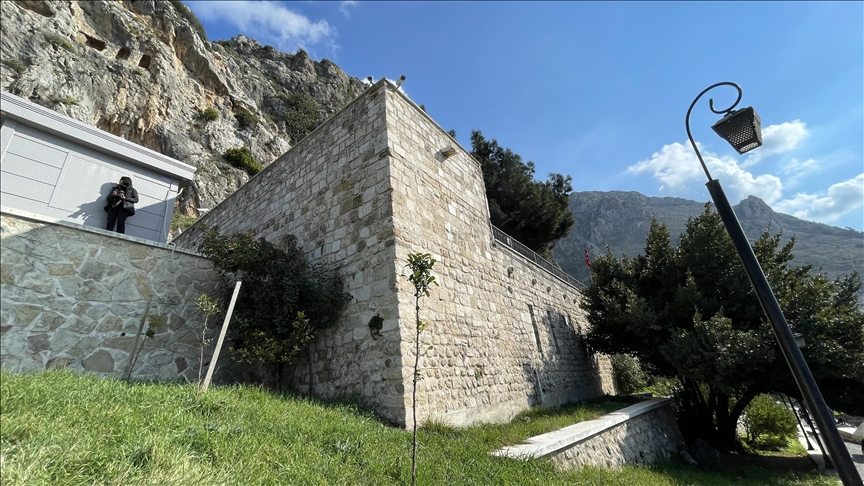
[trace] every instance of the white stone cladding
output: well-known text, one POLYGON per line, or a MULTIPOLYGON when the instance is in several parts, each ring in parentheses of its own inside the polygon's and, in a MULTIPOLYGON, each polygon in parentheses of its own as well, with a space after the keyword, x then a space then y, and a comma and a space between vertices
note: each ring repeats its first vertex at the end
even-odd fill
MULTIPOLYGON (((175 240, 181 246, 195 248, 202 224, 219 226, 221 234, 251 230, 271 241, 292 233, 311 260, 338 267, 353 298, 339 324, 318 336, 312 361, 315 392, 325 396, 354 395, 389 420, 410 427, 414 326, 413 288, 407 280, 405 266, 409 252, 426 252, 438 260, 433 270, 440 285, 421 301, 421 318, 431 324, 421 338, 434 346, 421 359, 422 380, 419 385, 418 420, 438 419, 456 425, 482 421, 504 421, 532 405, 556 406, 562 403, 613 392, 610 364, 604 356, 589 356, 578 334, 586 328, 578 291, 516 253, 493 242, 480 165, 421 110, 387 81, 383 79, 341 110, 175 240), (371 336, 367 322, 378 313, 385 321, 380 336, 371 336), (449 146, 456 154, 445 158, 439 152, 449 146)), ((294 368, 294 385, 309 387, 305 355, 294 368)))
MULTIPOLYGON (((132 372, 133 379, 196 380, 198 372, 201 334, 204 319, 197 311, 194 299, 203 293, 213 295, 216 275, 212 262, 200 256, 145 240, 59 220, 52 222, 43 217, 4 207, 0 222, 2 227, 0 275, 0 360, 4 369, 23 372, 60 368, 119 377, 125 372, 148 297, 153 297, 144 331, 158 322, 154 337, 144 339, 132 372)), ((204 356, 209 358, 212 351, 207 349, 204 356)))

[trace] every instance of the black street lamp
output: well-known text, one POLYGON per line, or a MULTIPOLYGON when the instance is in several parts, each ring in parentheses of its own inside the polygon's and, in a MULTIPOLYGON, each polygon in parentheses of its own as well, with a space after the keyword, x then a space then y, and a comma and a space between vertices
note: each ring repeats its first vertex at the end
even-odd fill
POLYGON ((689 119, 693 108, 701 97, 710 90, 720 86, 732 86, 739 92, 736 101, 726 110, 714 110, 713 99, 709 100, 709 107, 713 113, 725 116, 711 128, 741 154, 745 153, 762 145, 761 120, 751 107, 734 111, 742 96, 742 90, 736 83, 722 82, 713 85, 702 91, 690 105, 685 120, 688 137, 709 181, 706 185, 718 212, 734 245, 765 314, 771 325, 782 352, 790 368, 807 407, 811 412, 830 455, 837 467, 838 475, 845 486, 864 486, 838 431, 832 415, 825 402, 790 328, 750 244, 718 180, 712 178, 691 134, 689 119))

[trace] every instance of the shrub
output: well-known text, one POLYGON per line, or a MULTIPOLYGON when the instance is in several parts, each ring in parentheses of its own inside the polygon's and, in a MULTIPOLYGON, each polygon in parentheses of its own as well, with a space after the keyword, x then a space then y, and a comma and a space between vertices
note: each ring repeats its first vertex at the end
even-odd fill
POLYGON ((76 105, 79 103, 77 99, 70 97, 65 97, 55 96, 50 99, 55 103, 57 103, 71 106, 72 105, 76 105))
POLYGON ((236 304, 231 322, 233 346, 231 353, 241 362, 260 362, 273 364, 276 384, 281 383, 281 368, 287 363, 314 338, 318 330, 326 328, 337 322, 351 296, 343 292, 344 283, 336 271, 317 265, 310 264, 297 244, 296 236, 286 235, 277 246, 263 238, 255 239, 252 232, 220 236, 217 227, 205 228, 203 241, 198 250, 213 261, 225 290, 225 302, 231 297, 235 279, 243 282, 236 304))
POLYGON ((616 354, 611 357, 612 371, 618 394, 627 395, 640 392, 646 388, 650 382, 650 378, 641 368, 637 359, 629 355, 623 354, 616 354))
POLYGON ((224 156, 233 166, 244 169, 250 176, 253 176, 260 172, 263 168, 254 158, 249 148, 245 146, 238 148, 231 148, 227 150, 224 156))
POLYGON ((218 119, 219 117, 219 112, 212 107, 207 107, 207 108, 203 110, 202 115, 205 120, 209 121, 213 121, 218 119))
POLYGON ((242 130, 248 128, 255 128, 259 122, 258 117, 254 114, 248 111, 244 111, 239 113, 235 114, 235 118, 236 118, 239 124, 239 128, 242 130))
POLYGON ((13 70, 20 75, 26 70, 26 66, 20 60, 12 58, 14 59, 4 59, 3 62, 5 64, 13 70))
POLYGON ((56 34, 45 34, 44 37, 47 41, 68 51, 74 54, 77 54, 77 50, 75 48, 68 39, 60 35, 56 34))
POLYGON ((174 213, 171 218, 170 223, 170 229, 180 229, 181 231, 186 229, 197 221, 199 217, 191 216, 186 216, 178 213, 174 213))
POLYGON ((281 94, 277 97, 284 102, 289 108, 284 117, 287 131, 295 141, 300 140, 317 127, 318 123, 321 118, 319 105, 311 96, 303 92, 293 92, 286 94, 281 94))
POLYGON ((744 411, 742 422, 747 435, 746 440, 749 445, 757 449, 768 450, 779 450, 786 447, 788 441, 796 436, 796 421, 794 413, 785 406, 777 402, 772 395, 762 394, 754 398, 744 411))

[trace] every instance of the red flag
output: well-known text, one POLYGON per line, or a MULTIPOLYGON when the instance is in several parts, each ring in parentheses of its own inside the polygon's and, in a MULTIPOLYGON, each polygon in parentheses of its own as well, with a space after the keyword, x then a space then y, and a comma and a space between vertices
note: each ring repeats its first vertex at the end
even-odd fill
POLYGON ((587 267, 588 265, 589 269, 591 265, 589 255, 587 249, 584 249, 585 257, 585 261, 587 267))

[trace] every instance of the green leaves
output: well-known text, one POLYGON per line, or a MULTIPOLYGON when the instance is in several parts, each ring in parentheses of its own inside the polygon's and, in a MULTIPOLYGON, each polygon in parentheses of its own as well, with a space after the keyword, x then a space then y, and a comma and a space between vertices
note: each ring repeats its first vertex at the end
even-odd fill
POLYGON ((571 177, 553 173, 546 182, 534 181, 535 166, 532 162, 523 162, 521 156, 506 148, 499 146, 496 140, 486 140, 480 131, 473 131, 471 136, 472 154, 481 164, 492 224, 543 256, 549 258, 557 240, 566 236, 576 222, 569 208, 569 194, 572 190, 571 177))
POLYGON ((408 277, 415 289, 415 296, 423 295, 428 296, 431 285, 439 285, 435 281, 435 277, 431 275, 431 269, 437 261, 428 254, 415 253, 408 255, 408 262, 407 266, 411 273, 408 277))
MULTIPOLYGON (((591 263, 592 284, 586 291, 582 306, 591 325, 585 341, 593 349, 608 354, 628 353, 657 375, 674 378, 687 385, 680 392, 702 414, 702 420, 722 435, 728 429, 724 444, 734 435, 734 424, 749 399, 759 393, 781 392, 797 396, 798 390, 719 215, 707 204, 704 213, 688 222, 677 248, 671 247, 667 227, 652 221, 642 256, 617 259, 608 253, 591 263), (732 410, 725 406, 736 397, 743 397, 732 410)), ((810 273, 810 266, 792 267, 794 239, 781 246, 781 235, 764 232, 752 246, 793 331, 803 333, 808 346, 802 350, 829 406, 864 415, 864 361, 864 315, 858 306, 857 295, 862 283, 856 272, 831 282, 824 275, 810 273)))
POLYGON ((226 290, 225 299, 230 299, 234 280, 243 280, 243 290, 239 293, 232 324, 234 347, 232 351, 241 361, 260 361, 268 363, 286 363, 314 337, 316 332, 337 322, 350 296, 343 291, 344 284, 337 272, 323 266, 310 264, 292 236, 283 237, 279 246, 262 238, 256 239, 253 233, 220 235, 217 228, 204 228, 205 234, 199 250, 214 262, 226 290))

